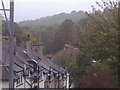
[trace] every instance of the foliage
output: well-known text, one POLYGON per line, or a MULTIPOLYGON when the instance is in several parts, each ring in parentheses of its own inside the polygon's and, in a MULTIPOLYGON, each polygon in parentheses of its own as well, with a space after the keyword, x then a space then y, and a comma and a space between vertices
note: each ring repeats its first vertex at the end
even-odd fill
MULTIPOLYGON (((101 61, 101 62, 104 67, 104 69, 106 69, 105 66, 108 65, 109 65, 110 69, 111 69, 112 73, 113 76, 116 81, 118 80, 117 70, 118 60, 118 37, 117 14, 117 9, 118 7, 116 2, 113 2, 109 1, 107 2, 103 2, 103 5, 100 5, 97 1, 97 3, 103 10, 103 12, 102 13, 95 10, 94 6, 93 8, 93 12, 92 13, 88 13, 88 15, 91 19, 91 21, 87 23, 85 27, 81 29, 82 40, 80 42, 80 47, 79 45, 80 51, 78 58, 78 65, 79 73, 85 71, 85 67, 89 67, 91 60, 92 62, 93 56, 96 61, 101 61), (82 67, 83 65, 83 68, 80 72, 80 70, 82 67), (105 8, 101 6, 103 6, 104 4, 105 8)), ((79 83, 76 85, 78 86, 81 84, 79 83)), ((85 78, 88 78, 86 77, 82 76, 85 78)), ((84 84, 85 84, 84 86, 88 83, 84 84)), ((94 83, 97 81, 93 82, 94 83)), ((89 83, 91 82, 87 82, 89 83)), ((84 73, 83 74, 84 76, 84 73)), ((106 78, 107 80, 107 77, 106 78)))
POLYGON ((52 51, 51 41, 54 34, 54 33, 58 31, 58 26, 56 25, 52 25, 48 27, 44 27, 46 28, 42 31, 38 31, 38 35, 37 35, 41 40, 45 48, 43 50, 45 51, 42 51, 46 54, 50 54, 52 51))
POLYGON ((81 28, 85 27, 86 24, 90 21, 90 17, 86 17, 86 18, 81 19, 78 23, 81 28))
POLYGON ((77 25, 76 27, 72 20, 67 19, 67 20, 64 21, 60 26, 59 30, 54 34, 52 42, 52 45, 53 49, 52 47, 53 52, 57 52, 61 50, 62 48, 63 50, 64 44, 65 44, 77 45, 78 43, 78 30, 77 25))
MULTIPOLYGON (((20 26, 16 23, 14 23, 14 31, 16 35, 17 40, 17 44, 21 43, 20 42, 20 37, 22 34, 20 30, 20 26)), ((9 31, 8 27, 7 22, 3 20, 2 25, 2 36, 9 36, 9 31)), ((7 42, 8 41, 4 39, 3 42, 7 42)))
MULTIPOLYGON (((16 36, 17 45, 22 45, 20 44, 24 41, 22 41, 22 37, 27 36, 29 34, 31 37, 31 41, 35 41, 37 39, 34 37, 34 33, 33 35, 32 33, 29 29, 29 27, 25 27, 24 25, 24 27, 20 27, 17 23, 14 22, 14 33, 16 36)), ((2 25, 2 36, 9 36, 9 32, 7 24, 7 22, 3 20, 2 25)), ((7 42, 8 41, 4 39, 3 42, 7 42)))
MULTIPOLYGON (((33 20, 31 20, 20 22, 18 24, 23 27, 23 26, 28 27, 30 28, 26 30, 28 30, 34 34, 35 37, 36 35, 36 37, 41 39, 41 41, 43 44, 45 48, 43 50, 44 53, 47 54, 54 53, 55 51, 57 52, 58 50, 52 50, 55 48, 52 46, 55 46, 51 43, 53 43, 53 40, 55 37, 54 38, 56 31, 57 33, 59 29, 60 31, 60 25, 63 24, 66 19, 71 19, 73 23, 74 22, 76 24, 82 19, 88 18, 87 14, 83 11, 77 11, 79 12, 73 11, 70 13, 62 13, 51 16, 45 17, 39 19, 33 20)), ((78 26, 81 27, 85 25, 84 24, 88 21, 86 20, 82 20, 79 25, 76 27, 75 25, 75 28, 78 28, 78 26)))
POLYGON ((100 87, 105 88, 117 88, 118 86, 116 85, 118 85, 116 81, 115 81, 113 76, 109 67, 103 68, 102 69, 98 63, 96 64, 86 68, 85 71, 85 73, 81 79, 81 86, 84 88, 102 88, 100 87))
POLYGON ((79 51, 78 48, 73 47, 75 46, 68 45, 64 47, 65 48, 53 56, 53 58, 54 62, 62 67, 64 67, 67 71, 68 69, 68 71, 70 74, 70 83, 71 85, 74 81, 74 79, 76 76, 75 72, 77 68, 76 65, 77 65, 76 61, 76 57, 79 51))

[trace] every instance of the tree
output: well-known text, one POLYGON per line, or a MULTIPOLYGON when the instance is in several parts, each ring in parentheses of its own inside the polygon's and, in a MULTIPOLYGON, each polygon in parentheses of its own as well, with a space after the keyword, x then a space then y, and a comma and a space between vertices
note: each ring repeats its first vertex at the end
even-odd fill
MULTIPOLYGON (((117 17, 117 13, 118 7, 117 2, 113 2, 109 1, 107 2, 103 2, 103 5, 98 3, 97 1, 97 3, 103 10, 103 12, 97 12, 93 6, 93 12, 91 13, 87 13, 90 18, 91 18, 90 22, 88 22, 85 26, 85 27, 80 30, 82 36, 82 40, 80 42, 80 47, 79 45, 80 52, 78 56, 77 64, 78 64, 79 73, 84 72, 83 75, 85 72, 85 68, 89 66, 92 59, 94 57, 96 61, 98 61, 100 60, 102 65, 104 66, 109 65, 110 69, 111 69, 114 80, 118 81, 118 47, 118 32, 117 17), (103 7, 104 6, 106 7, 103 7)), ((81 84, 79 82, 77 86, 81 84)), ((78 76, 78 77, 82 78, 79 76, 78 76)), ((106 78, 107 80, 107 77, 106 78)))
POLYGON ((70 84, 73 84, 74 82, 74 80, 76 77, 75 71, 77 70, 76 63, 76 58, 78 57, 76 57, 79 51, 78 48, 76 48, 73 46, 66 44, 64 49, 60 51, 56 54, 55 54, 53 58, 54 62, 62 67, 64 67, 67 71, 68 69, 68 71, 70 74, 70 84))
POLYGON ((84 88, 117 88, 118 87, 118 83, 115 81, 113 76, 109 67, 103 68, 97 63, 97 64, 91 66, 86 68, 85 71, 85 73, 81 79, 81 86, 84 88))
POLYGON ((77 31, 78 31, 76 27, 75 26, 75 25, 72 20, 68 20, 70 19, 66 20, 60 25, 59 30, 60 31, 58 31, 54 34, 52 42, 53 52, 57 52, 61 50, 61 48, 62 50, 64 46, 67 42, 67 44, 76 45, 78 44, 78 36, 77 31))
MULTIPOLYGON (((20 38, 22 34, 21 27, 16 23, 14 23, 14 32, 16 36, 17 42, 17 44, 20 44, 20 38)), ((2 35, 5 36, 9 36, 9 31, 7 23, 5 20, 3 20, 2 25, 2 35)))

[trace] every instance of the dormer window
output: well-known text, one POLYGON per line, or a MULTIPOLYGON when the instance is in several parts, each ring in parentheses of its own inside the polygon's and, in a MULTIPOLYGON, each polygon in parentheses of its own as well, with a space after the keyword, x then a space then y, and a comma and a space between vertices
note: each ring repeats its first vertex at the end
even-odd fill
POLYGON ((33 61, 37 64, 37 61, 34 59, 30 59, 33 61))

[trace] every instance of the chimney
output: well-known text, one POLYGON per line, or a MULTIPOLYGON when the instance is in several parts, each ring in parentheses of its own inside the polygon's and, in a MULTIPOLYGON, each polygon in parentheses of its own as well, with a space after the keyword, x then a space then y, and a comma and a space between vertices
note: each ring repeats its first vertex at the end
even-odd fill
POLYGON ((43 46, 41 42, 42 42, 40 36, 39 38, 39 48, 38 53, 40 57, 40 59, 43 55, 43 46))
POLYGON ((39 43, 38 49, 38 53, 40 57, 40 59, 43 55, 42 46, 43 48, 42 43, 39 43))
POLYGON ((42 46, 43 48, 42 43, 38 43, 41 42, 39 38, 39 41, 33 41, 32 44, 32 50, 37 51, 39 57, 41 58, 43 55, 42 48, 42 46))
POLYGON ((31 46, 30 35, 28 33, 26 43, 26 51, 28 56, 31 57, 31 46))

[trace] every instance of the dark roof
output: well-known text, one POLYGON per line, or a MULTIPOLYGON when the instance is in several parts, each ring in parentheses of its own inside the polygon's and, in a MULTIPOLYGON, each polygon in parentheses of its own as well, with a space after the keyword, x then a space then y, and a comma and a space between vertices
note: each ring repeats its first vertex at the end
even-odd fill
MULTIPOLYGON (((0 74, 1 75, 3 76, 0 76, 0 80, 8 80, 9 78, 9 66, 0 66, 1 70, 2 70, 2 74, 0 74), (1 79, 1 77, 2 77, 2 78, 1 79)), ((13 79, 14 77, 14 79, 18 78, 14 73, 13 79)), ((18 66, 14 65, 14 68, 18 69, 18 66)))
POLYGON ((60 67, 54 63, 49 59, 47 57, 43 56, 39 58, 39 57, 36 51, 32 51, 31 56, 31 58, 30 58, 27 56, 26 56, 24 52, 25 50, 26 52, 26 48, 23 46, 21 46, 16 49, 17 51, 18 52, 20 53, 18 54, 17 54, 23 61, 24 62, 26 62, 26 60, 34 59, 38 62, 39 65, 47 69, 49 69, 49 67, 56 69, 58 72, 60 70, 65 71, 65 69, 64 69, 61 67, 60 67), (23 59, 21 58, 24 57, 23 59), (23 51, 23 50, 24 50, 24 51, 23 51), (25 60, 24 60, 24 59, 25 59, 25 60))
MULTIPOLYGON (((1 68, 2 66, 2 80, 8 80, 9 78, 9 43, 2 43, 2 61, 0 63, 1 68)), ((17 72, 23 70, 23 67, 22 69, 23 65, 24 64, 22 64, 20 59, 18 59, 20 58, 15 55, 13 58, 14 62, 13 67, 15 72, 16 71, 17 72)), ((13 75, 14 79, 18 76, 14 75, 14 77, 13 75)), ((0 77, 0 79, 1 79, 1 78, 0 77)))
POLYGON ((9 63, 8 58, 9 54, 8 56, 9 49, 7 48, 9 47, 8 43, 4 43, 4 45, 2 42, 2 62, 1 63, 6 65, 7 64, 9 63))
MULTIPOLYGON (((32 51, 31 56, 32 57, 28 57, 26 53, 24 52, 26 52, 26 48, 23 46, 16 46, 16 52, 13 59, 14 61, 14 68, 13 66, 15 72, 23 70, 24 64, 28 64, 27 60, 28 61, 30 61, 32 59, 36 60, 41 67, 44 68, 45 73, 48 69, 49 71, 49 67, 53 68, 53 70, 56 74, 58 72, 56 71, 61 71, 66 72, 65 69, 55 64, 48 58, 44 56, 40 57, 38 55, 36 51, 32 51)), ((9 67, 8 69, 9 65, 9 54, 8 56, 9 48, 9 44, 7 43, 2 43, 2 62, 0 62, 0 64, 2 67, 2 72, 3 70, 2 75, 2 79, 4 80, 8 80, 9 76, 8 78, 9 72, 9 67)), ((16 78, 15 74, 14 77, 16 78)))
POLYGON ((1 69, 2 69, 2 74, 1 74, 2 76, 0 77, 0 80, 2 79, 2 80, 7 80, 9 76, 8 66, 0 66, 1 69), (2 77, 2 78, 1 78, 2 77))

